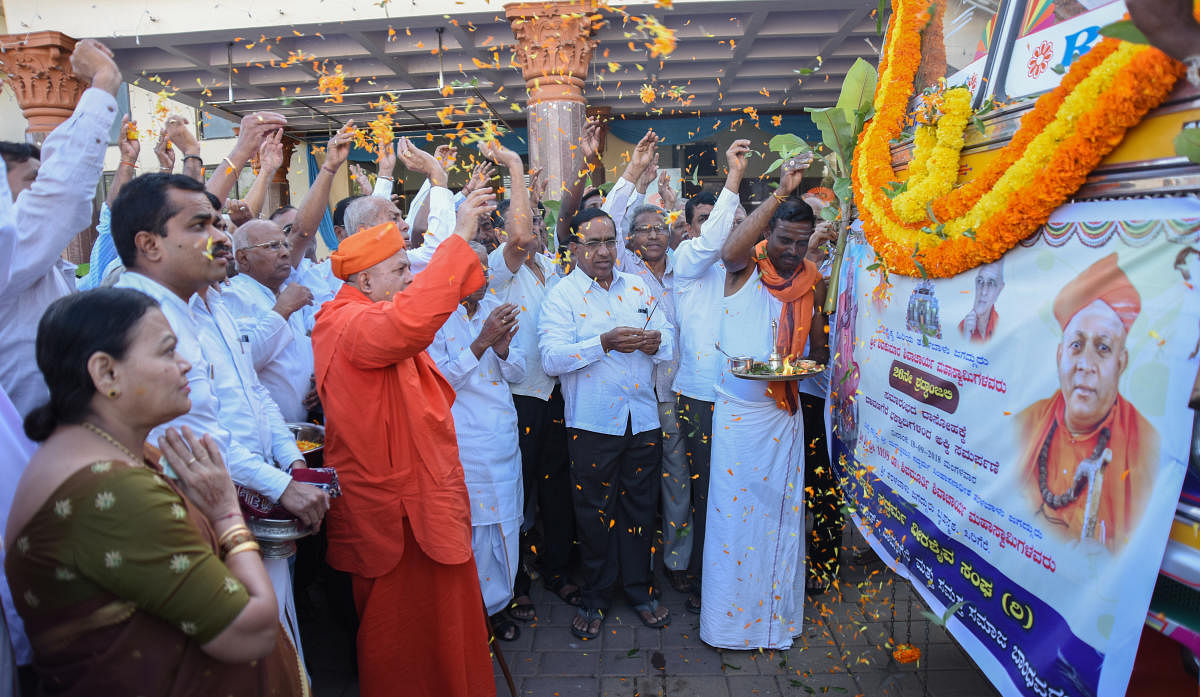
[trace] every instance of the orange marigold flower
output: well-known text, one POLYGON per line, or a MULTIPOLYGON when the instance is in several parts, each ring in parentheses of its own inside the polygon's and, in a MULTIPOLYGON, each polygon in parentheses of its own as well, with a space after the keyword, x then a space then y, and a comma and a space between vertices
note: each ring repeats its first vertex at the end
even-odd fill
POLYGON ((652 86, 644 84, 641 88, 639 97, 643 103, 650 104, 654 102, 656 95, 654 88, 652 86))
POLYGON ((347 88, 344 79, 343 66, 339 63, 332 74, 326 73, 321 76, 318 81, 318 91, 323 94, 327 95, 325 102, 339 103, 343 102, 343 95, 347 88))

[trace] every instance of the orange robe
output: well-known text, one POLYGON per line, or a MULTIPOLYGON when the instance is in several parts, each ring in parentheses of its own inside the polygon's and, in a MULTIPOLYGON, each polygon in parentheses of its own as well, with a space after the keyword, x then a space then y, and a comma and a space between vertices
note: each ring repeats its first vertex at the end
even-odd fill
POLYGON ((1110 550, 1117 551, 1124 545, 1138 524, 1159 464, 1158 434, 1152 425, 1127 401, 1119 395, 1108 415, 1092 432, 1073 438, 1063 422, 1065 402, 1060 389, 1053 397, 1036 402, 1017 415, 1017 422, 1023 449, 1022 460, 1024 486, 1033 506, 1051 521, 1060 520, 1066 523, 1045 522, 1043 528, 1069 540, 1080 540, 1088 492, 1086 487, 1075 501, 1057 510, 1044 505, 1039 483, 1038 457, 1053 422, 1057 424, 1047 459, 1047 485, 1052 494, 1062 494, 1070 489, 1079 463, 1093 454, 1103 427, 1110 430, 1109 448, 1114 456, 1103 472, 1103 483, 1097 514, 1097 537, 1102 523, 1105 531, 1105 541, 1110 550))
POLYGON ((958 327, 962 335, 968 337, 971 342, 977 343, 987 341, 992 335, 998 320, 998 315, 994 308, 990 309, 988 320, 985 326, 981 328, 978 324, 972 332, 968 335, 965 330, 965 319, 960 321, 958 327))
POLYGON ((361 622, 358 642, 361 694, 365 697, 409 694, 494 695, 494 684, 482 603, 471 546, 470 508, 451 415, 454 392, 425 350, 461 299, 482 286, 484 280, 477 256, 460 237, 452 236, 440 246, 425 270, 391 301, 375 302, 348 284, 318 312, 312 335, 317 389, 326 413, 325 464, 337 469, 343 496, 334 501, 327 515, 330 565, 351 574, 361 622))

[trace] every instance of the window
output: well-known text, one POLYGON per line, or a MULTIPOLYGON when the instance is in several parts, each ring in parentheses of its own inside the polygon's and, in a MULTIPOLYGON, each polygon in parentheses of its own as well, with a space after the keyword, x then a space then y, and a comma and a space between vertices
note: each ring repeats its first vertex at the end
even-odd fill
MULTIPOLYGON (((108 145, 117 145, 121 134, 122 116, 131 115, 129 92, 129 85, 123 82, 118 89, 116 94, 117 108, 117 116, 110 128, 108 145)), ((144 135, 141 140, 145 141, 147 139, 144 135)))
POLYGON ((940 78, 945 77, 949 86, 965 85, 976 95, 982 86, 986 60, 992 48, 1002 4, 1000 0, 947 0, 943 16, 935 17, 925 32, 922 47, 922 62, 917 79, 917 88, 922 89, 933 84, 940 78))
POLYGON ((224 117, 207 111, 202 111, 200 114, 200 138, 205 139, 228 138, 236 137, 237 134, 235 129, 239 124, 224 117))

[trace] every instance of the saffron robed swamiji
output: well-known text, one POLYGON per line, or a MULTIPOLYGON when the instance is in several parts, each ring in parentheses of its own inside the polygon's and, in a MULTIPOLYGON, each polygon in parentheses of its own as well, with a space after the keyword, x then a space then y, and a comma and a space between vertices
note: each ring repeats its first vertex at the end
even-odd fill
POLYGON ((402 230, 392 223, 365 229, 345 239, 331 258, 332 271, 347 284, 317 315, 313 336, 317 387, 327 418, 326 462, 338 470, 344 494, 328 517, 329 564, 351 574, 359 618, 358 653, 361 692, 366 697, 403 694, 494 695, 494 688, 483 608, 471 545, 470 508, 451 415, 455 393, 426 352, 437 331, 464 298, 485 282, 478 259, 467 244, 477 228, 476 219, 493 208, 494 194, 487 188, 475 191, 458 210, 456 231, 440 244, 426 268, 413 279, 402 230))
POLYGON ((1025 489, 1035 510, 1050 523, 1044 527, 1070 540, 1092 539, 1115 551, 1125 544, 1138 523, 1158 465, 1158 434, 1150 423, 1119 392, 1119 380, 1128 364, 1126 338, 1141 309, 1140 295, 1119 266, 1115 252, 1094 263, 1062 289, 1053 303, 1053 313, 1064 332, 1056 353, 1060 388, 1049 398, 1034 403, 1016 416, 1022 445, 1022 473, 1025 489))

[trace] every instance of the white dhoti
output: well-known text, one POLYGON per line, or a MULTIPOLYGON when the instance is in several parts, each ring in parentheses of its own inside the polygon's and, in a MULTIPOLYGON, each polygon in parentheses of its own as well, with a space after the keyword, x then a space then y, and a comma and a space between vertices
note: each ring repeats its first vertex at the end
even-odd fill
POLYGON ((483 599, 489 616, 494 615, 508 607, 513 598, 513 586, 518 567, 521 518, 516 518, 506 522, 472 527, 472 546, 483 599))
POLYGON ((295 607, 293 588, 293 581, 289 559, 264 559, 263 562, 273 585, 278 607, 279 620, 297 652, 301 666, 306 666, 295 607))
POLYGON ((718 388, 713 419, 711 469, 704 560, 700 638, 713 647, 744 650, 757 648, 788 649, 803 627, 805 559, 803 489, 803 421, 800 412, 792 415, 767 401, 743 401, 718 388))

